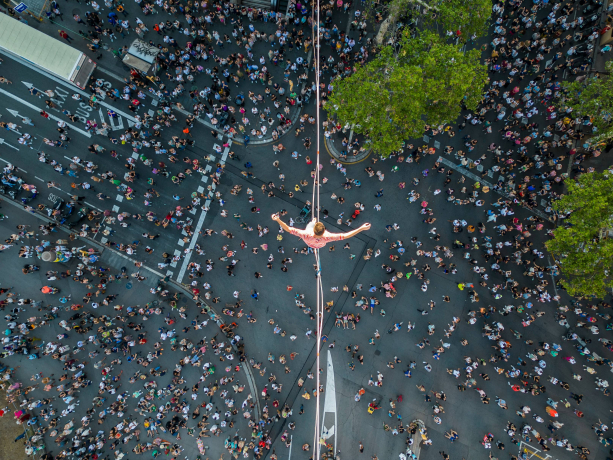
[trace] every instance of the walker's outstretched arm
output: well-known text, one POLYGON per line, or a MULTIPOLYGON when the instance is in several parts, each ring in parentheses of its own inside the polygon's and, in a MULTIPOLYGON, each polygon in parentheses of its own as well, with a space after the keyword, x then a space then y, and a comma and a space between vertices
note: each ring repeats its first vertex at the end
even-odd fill
POLYGON ((271 216, 272 220, 276 221, 283 229, 283 230, 289 232, 291 228, 280 219, 279 214, 274 214, 271 216))
MULTIPOLYGON (((368 230, 369 230, 371 226, 369 223, 366 223, 354 230, 350 232, 339 234, 343 236, 343 239, 347 239, 352 237, 363 231, 368 230)), ((340 235, 338 234, 331 234, 334 235, 340 235)))

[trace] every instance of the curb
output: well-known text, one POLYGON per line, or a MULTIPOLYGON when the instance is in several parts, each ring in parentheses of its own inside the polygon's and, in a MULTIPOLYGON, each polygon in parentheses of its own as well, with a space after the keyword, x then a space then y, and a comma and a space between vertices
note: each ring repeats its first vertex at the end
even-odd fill
MULTIPOLYGON (((138 262, 119 251, 108 247, 89 237, 81 237, 66 225, 60 224, 37 211, 29 212, 39 219, 48 223, 53 223, 69 234, 74 234, 77 239, 86 242, 90 245, 99 249, 101 255, 104 251, 108 251, 133 263, 138 262)), ((246 375, 248 385, 253 396, 253 400, 258 416, 262 413, 254 376, 248 363, 246 361, 241 363, 243 369, 246 375)), ((224 335, 229 339, 228 335, 223 330, 225 325, 220 314, 204 299, 199 299, 198 302, 201 302, 207 308, 210 319, 216 323, 224 335)), ((184 285, 173 280, 167 281, 183 294, 193 299, 193 295, 184 285)), ((4 196, 0 200, 9 204, 25 212, 24 205, 4 196)), ((161 279, 165 279, 165 275, 154 269, 148 266, 143 264, 140 268, 147 270, 161 279)), ((235 352, 239 349, 236 346, 231 344, 235 352)))
POLYGON ((357 154, 343 160, 341 160, 341 155, 334 145, 333 141, 330 141, 326 136, 324 140, 326 149, 332 158, 333 158, 338 162, 342 164, 350 164, 348 165, 359 163, 363 161, 369 157, 372 153, 372 149, 370 149, 360 152, 357 154))

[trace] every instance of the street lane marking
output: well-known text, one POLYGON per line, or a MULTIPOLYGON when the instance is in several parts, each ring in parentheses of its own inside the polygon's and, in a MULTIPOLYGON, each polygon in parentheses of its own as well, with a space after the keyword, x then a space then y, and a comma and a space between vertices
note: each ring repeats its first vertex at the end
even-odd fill
MULTIPOLYGON (((208 211, 203 210, 201 214, 198 222, 195 229, 189 246, 189 252, 185 255, 183 264, 177 277, 177 282, 181 283, 184 276, 187 268, 189 264, 196 242, 202 227, 208 211)), ((204 206, 208 209, 208 204, 204 206)), ((182 240, 179 241, 183 242, 182 240)))
POLYGON ((334 436, 334 441, 335 451, 338 443, 337 426, 337 415, 336 394, 333 363, 330 349, 328 349, 327 356, 326 384, 325 389, 324 411, 322 419, 320 438, 326 440, 334 436), (330 422, 332 414, 334 420, 330 428, 326 428, 326 424, 330 422))
POLYGON ((6 142, 5 141, 4 139, 0 138, 0 145, 5 145, 10 148, 14 150, 15 150, 19 151, 20 150, 16 147, 6 142))
MULTIPOLYGON (((39 114, 42 110, 34 105, 18 97, 7 91, 0 89, 0 93, 4 94, 9 97, 32 109, 37 111, 39 114)), ((80 129, 70 123, 66 123, 71 129, 91 139, 91 134, 88 132, 80 129)), ((59 118, 53 115, 48 113, 49 118, 58 121, 64 121, 59 118)))
MULTIPOLYGON (((494 185, 484 180, 480 177, 470 172, 468 169, 454 163, 442 157, 439 157, 437 162, 441 162, 453 169, 470 178, 475 181, 487 186, 493 191, 498 194, 508 199, 513 200, 516 198, 506 193, 502 190, 495 190, 494 185)), ((537 209, 533 208, 529 208, 524 206, 525 209, 535 214, 545 220, 551 221, 551 216, 546 215, 545 213, 537 209)))
POLYGON ((101 212, 103 212, 102 209, 98 208, 98 207, 87 202, 84 202, 84 204, 88 205, 88 206, 93 208, 101 212))
MULTIPOLYGON (((12 163, 0 157, 0 161, 2 161, 6 163, 7 164, 12 164, 12 163)), ((27 171, 21 168, 17 168, 20 170, 25 173, 27 173, 27 171)))
MULTIPOLYGON (((0 50, 0 54, 2 54, 24 66, 32 70, 33 70, 47 78, 56 82, 83 96, 85 96, 89 100, 90 95, 86 92, 77 87, 66 82, 52 75, 45 72, 20 58, 7 53, 0 50)), ((135 118, 116 108, 100 100, 97 103, 109 109, 110 109, 127 119, 134 124, 138 121, 135 118)))
POLYGON ((544 452, 538 449, 523 441, 520 441, 519 448, 519 454, 525 453, 529 455, 529 460, 535 457, 541 460, 546 460, 553 459, 553 457, 547 453, 544 452), (539 455, 537 454, 545 455, 543 456, 539 455))

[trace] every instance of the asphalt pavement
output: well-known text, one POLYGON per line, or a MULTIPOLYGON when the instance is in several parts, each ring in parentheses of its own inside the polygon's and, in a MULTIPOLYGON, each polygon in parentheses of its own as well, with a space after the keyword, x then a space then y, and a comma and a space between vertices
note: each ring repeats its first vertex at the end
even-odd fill
MULTIPOLYGON (((70 417, 60 417, 59 426, 82 417, 93 407, 97 413, 113 402, 107 394, 102 405, 94 406, 92 402, 99 395, 98 388, 105 366, 110 366, 117 377, 117 394, 123 394, 128 404, 124 420, 137 420, 142 439, 152 442, 143 426, 144 418, 134 412, 140 395, 148 392, 143 384, 156 380, 161 390, 170 384, 175 365, 186 353, 170 343, 163 343, 162 354, 154 362, 154 366, 166 374, 155 378, 147 375, 149 369, 141 368, 128 355, 105 356, 99 341, 102 337, 96 326, 84 335, 73 331, 66 333, 59 320, 70 321, 75 313, 86 313, 94 318, 104 319, 108 326, 125 327, 117 314, 127 314, 128 305, 135 308, 161 308, 161 313, 137 317, 138 323, 145 319, 143 332, 148 342, 137 352, 146 354, 155 351, 154 344, 158 339, 159 329, 171 330, 166 319, 173 318, 182 321, 178 316, 179 311, 168 304, 169 299, 149 291, 160 285, 161 278, 153 271, 135 268, 130 260, 121 254, 80 240, 70 241, 68 233, 60 229, 45 237, 38 227, 45 222, 4 202, 1 207, 5 217, 0 223, 0 230, 3 241, 20 232, 15 227, 16 222, 28 227, 24 230, 32 234, 22 237, 0 253, 4 267, 1 287, 11 289, 15 294, 14 299, 29 299, 30 304, 13 313, 15 318, 20 318, 36 325, 45 315, 55 315, 55 321, 51 320, 31 331, 28 338, 35 339, 29 352, 38 354, 39 359, 28 359, 28 354, 5 357, 2 361, 16 369, 16 377, 24 386, 33 385, 37 387, 28 397, 29 401, 52 397, 52 402, 43 409, 55 409, 57 417, 67 406, 54 391, 45 390, 40 378, 49 377, 56 382, 65 371, 66 360, 52 360, 42 353, 47 345, 53 342, 68 346, 71 351, 70 358, 76 360, 73 366, 102 361, 104 366, 79 368, 93 384, 75 392, 75 398, 80 402, 70 417), (46 241, 53 245, 62 240, 68 248, 76 247, 92 251, 99 259, 93 264, 109 274, 120 275, 124 269, 127 277, 109 282, 105 290, 97 292, 93 282, 80 284, 69 277, 61 277, 56 273, 68 271, 74 276, 81 261, 77 256, 64 263, 47 263, 36 257, 36 253, 31 257, 18 257, 20 249, 26 246, 33 248, 46 241), (83 303, 81 299, 88 294, 99 306, 92 309, 91 304, 80 310, 71 307, 83 303), (59 294, 45 295, 39 291, 44 285, 59 288, 59 294), (38 266, 40 270, 26 275, 21 272, 21 267, 31 264, 38 266), (116 296, 115 304, 118 308, 102 305, 103 297, 116 296), (57 279, 48 281, 47 271, 55 271, 57 279), (145 278, 139 281, 131 275, 137 273, 145 278), (29 379, 39 372, 43 374, 37 379, 29 379), (129 381, 133 376, 137 376, 134 383, 129 381), (58 340, 57 334, 66 334, 58 340), (82 340, 86 345, 76 346, 82 340), (147 379, 139 378, 140 373, 147 379)), ((201 340, 222 339, 218 325, 196 307, 189 295, 181 294, 177 307, 188 310, 190 319, 176 328, 182 329, 191 325, 188 332, 178 332, 181 338, 196 343, 201 340), (202 322, 208 319, 209 325, 195 331, 192 321, 202 322)), ((234 384, 246 387, 243 396, 247 397, 251 393, 248 381, 243 371, 236 371, 232 365, 226 366, 218 365, 218 377, 235 375, 234 384)), ((186 456, 194 458, 199 454, 195 439, 189 436, 182 444, 186 456)), ((212 437, 204 440, 207 450, 223 451, 224 437, 212 437)), ((193 384, 201 377, 197 368, 186 366, 184 378, 193 384)), ((95 429, 107 431, 116 425, 118 418, 108 417, 95 429)), ((219 361, 210 348, 208 352, 200 353, 200 361, 219 361)), ((47 452, 57 455, 59 451, 52 438, 47 438, 47 452)), ((130 450, 136 445, 135 440, 119 448, 118 452, 131 455, 130 450)), ((236 429, 246 432, 246 420, 242 417, 235 419, 236 429)), ((198 404, 212 400, 204 395, 203 401, 190 402, 192 412, 198 404)), ((158 431, 160 438, 173 442, 173 436, 158 431)), ((39 415, 37 426, 47 426, 48 420, 39 415)), ((11 314, 17 303, 3 308, 5 314, 11 314)), ((171 286, 161 284, 172 294, 178 291, 171 286)), ((4 325, 10 321, 5 317, 4 325)))
MULTIPOLYGON (((452 249, 458 274, 444 274, 432 260, 428 290, 424 293, 416 276, 395 281, 397 296, 388 299, 382 291, 368 292, 368 288, 390 280, 383 263, 406 274, 405 262, 417 257, 411 237, 423 242, 423 250, 432 251, 435 245, 451 247, 456 239, 468 245, 475 234, 482 245, 481 234, 453 233, 453 219, 464 219, 474 227, 483 222, 494 243, 511 239, 499 236, 484 212, 500 197, 494 190, 482 195, 485 206, 456 206, 436 191, 444 188, 445 174, 438 174, 434 164, 439 155, 458 166, 461 159, 441 152, 446 144, 464 150, 463 136, 469 134, 480 143, 469 156, 474 161, 484 154, 489 143, 505 144, 499 129, 485 137, 481 128, 469 125, 454 137, 418 140, 414 145, 435 147, 435 155, 424 155, 418 163, 372 157, 347 167, 345 177, 321 146, 322 184, 319 190, 322 206, 331 216, 324 221, 331 231, 348 231, 346 223, 357 201, 365 207, 351 227, 370 221, 372 228, 349 241, 349 250, 337 243, 333 252, 322 250, 322 279, 326 302, 334 302, 323 326, 327 339, 321 357, 324 392, 324 425, 328 431, 334 419, 334 435, 328 438, 342 457, 393 459, 405 450, 406 436, 384 431, 383 425, 397 426, 399 413, 405 425, 418 418, 424 421, 433 444, 422 448, 420 459, 436 459, 442 449, 456 459, 488 458, 489 453, 480 443, 487 432, 505 444, 505 451, 491 452, 500 459, 519 454, 520 446, 513 445, 504 430, 507 422, 532 424, 544 437, 547 433, 546 400, 570 401, 570 407, 558 406, 564 427, 554 434, 591 449, 590 458, 606 458, 608 448, 598 443, 590 427, 599 420, 609 421, 609 398, 594 388, 595 377, 583 371, 582 364, 592 365, 573 348, 576 343, 561 340, 568 330, 556 321, 557 306, 571 304, 562 291, 560 302, 537 303, 530 309, 546 313, 526 327, 527 314, 499 315, 505 305, 525 303, 511 298, 506 290, 502 299, 493 298, 490 288, 507 280, 494 273, 484 288, 463 253, 478 254, 481 250, 452 249), (525 356, 542 342, 562 344, 563 352, 549 359, 541 381, 548 391, 537 396, 516 392, 509 385, 518 382, 497 374, 493 367, 514 367, 531 372, 533 365, 525 356), (487 364, 474 371, 477 386, 491 396, 491 404, 483 405, 474 385, 463 393, 456 388, 462 381, 445 371, 467 367, 463 357, 484 358, 487 364), (491 364, 489 357, 498 353, 482 332, 483 324, 495 321, 504 323, 503 337, 512 344, 512 360, 491 364), (433 401, 431 390, 447 394, 440 425, 433 422, 432 405, 415 385, 423 385, 433 401), (452 343, 439 360, 433 358, 431 348, 417 348, 423 338, 452 343), (355 330, 333 327, 337 313, 361 315, 355 330), (495 306, 499 311, 473 325, 467 323, 469 311, 495 306), (571 392, 585 395, 580 405, 570 398, 570 392, 545 380, 549 374, 569 384, 571 392), (544 424, 514 414, 524 404, 546 420, 544 424), (426 201, 438 220, 432 225, 425 225, 419 202, 426 201), (380 301, 373 314, 355 305, 362 296, 380 301), (482 301, 472 304, 468 290, 458 290, 458 283, 473 283, 482 301), (450 340, 442 335, 455 316, 461 319, 450 340), (400 253, 390 244, 401 240, 407 252, 396 262, 389 258, 400 253), (348 346, 359 345, 364 365, 344 349, 348 346), (369 416, 366 405, 375 399, 383 408, 369 416), (376 381, 377 371, 384 375, 383 386, 368 386, 371 375, 376 381), (401 396, 395 414, 388 416, 389 400, 401 396), (454 428, 460 437, 452 445, 443 435, 454 428), (416 203, 408 202, 408 192, 414 189, 422 195, 416 203), (417 362, 411 379, 403 374, 411 360, 417 362), (507 400, 508 411, 496 406, 495 397, 507 400), (386 178, 370 177, 365 168, 380 171, 386 178), (420 313, 432 300, 437 306, 425 316, 420 313), (402 331, 386 333, 397 322, 404 322, 402 331), (432 226, 440 233, 440 242, 430 240, 432 226), (367 390, 359 403, 353 399, 360 388, 367 390), (368 249, 382 252, 365 261, 368 249), (427 325, 434 325, 437 333, 427 336, 427 325), (586 418, 576 419, 574 409, 583 411, 586 418), (577 365, 562 360, 570 355, 576 358, 577 365), (492 380, 486 381, 478 376, 485 371, 492 380), (410 333, 405 329, 409 321, 416 326, 410 333), (424 362, 432 364, 432 372, 424 370, 424 362), (396 356, 402 362, 388 368, 396 356), (528 362, 526 367, 516 362, 520 358, 528 362), (510 330, 523 334, 520 340, 510 330), (360 455, 358 443, 366 446, 360 455), (395 223, 400 229, 387 231, 395 223), (573 373, 584 377, 574 381, 573 373), (335 223, 342 213, 342 224, 335 223)), ((237 318, 248 356, 259 369, 253 368, 258 394, 267 387, 272 401, 260 400, 274 414, 274 399, 293 408, 293 415, 269 425, 279 459, 290 456, 281 438, 293 420, 291 457, 307 459, 311 454, 299 450, 304 443, 313 444, 314 398, 302 398, 305 389, 311 393, 315 385, 306 377, 315 360, 315 340, 304 335, 315 327, 307 309, 297 307, 295 296, 303 293, 306 307, 315 308, 315 276, 313 256, 293 252, 304 248, 300 241, 286 234, 279 235, 269 215, 284 209, 294 220, 311 196, 311 173, 316 150, 303 148, 302 137, 315 138, 315 129, 308 124, 299 138, 290 133, 280 140, 286 150, 276 154, 270 145, 243 146, 224 137, 213 137, 206 127, 194 130, 195 146, 180 152, 178 164, 158 159, 152 150, 143 153, 157 161, 165 161, 172 176, 185 168, 181 161, 184 156, 207 163, 211 174, 222 164, 220 183, 213 191, 210 175, 192 174, 177 187, 167 178, 153 177, 160 196, 153 199, 151 208, 144 205, 145 181, 152 171, 137 160, 134 199, 129 200, 110 182, 90 179, 110 170, 123 179, 132 151, 101 136, 87 137, 82 121, 69 131, 71 140, 66 149, 44 145, 43 138, 57 139, 57 122, 36 115, 45 101, 29 94, 27 83, 44 91, 54 89, 56 104, 91 120, 112 122, 105 114, 109 107, 122 117, 113 121, 118 135, 134 121, 124 102, 103 101, 99 110, 89 111, 71 98, 71 88, 6 58, 1 71, 14 85, 0 87, 1 121, 13 120, 34 137, 32 148, 18 144, 19 133, 6 131, 0 157, 20 168, 19 175, 38 187, 40 196, 28 204, 52 204, 75 193, 70 184, 89 180, 96 191, 77 190, 90 208, 108 212, 117 220, 104 223, 95 239, 103 243, 142 241, 133 258, 156 269, 162 253, 179 254, 197 242, 206 254, 188 253, 189 260, 205 266, 207 258, 215 262, 215 268, 198 280, 210 283, 211 298, 219 297, 218 307, 237 302, 232 293, 240 290, 241 309, 257 319, 256 323, 237 318), (176 227, 161 228, 146 220, 126 219, 130 226, 121 228, 116 216, 125 211, 132 215, 153 211, 161 218, 177 206, 173 194, 185 198, 177 203, 184 206, 193 192, 205 194, 195 213, 186 213, 196 230, 197 238, 188 238, 176 227), (74 154, 99 166, 92 175, 77 167, 78 178, 57 174, 49 164, 37 161, 41 151, 68 169, 74 154), (228 277, 225 268, 228 249, 236 251, 234 277, 228 277), (86 148, 96 142, 107 151, 93 156, 86 148), (280 395, 271 390, 271 373, 283 386, 280 395), (13 112, 32 118, 35 127, 24 126, 13 112), (275 186, 272 198, 260 190, 272 182, 275 186), (279 363, 279 356, 295 353, 286 366, 279 363), (161 234, 158 239, 147 242, 141 233, 161 234), (287 272, 281 272, 281 259, 291 257, 287 272), (209 192, 220 192, 224 204, 213 196, 206 205, 209 192), (210 237, 197 234, 206 228, 218 232, 210 237), (259 237, 258 225, 271 231, 259 237), (47 188, 47 181, 59 182, 59 187, 47 188), (274 257, 271 270, 266 269, 270 255, 274 257), (236 185, 241 189, 235 197, 230 192, 236 185), (155 250, 150 254, 143 251, 146 244, 155 250), (252 289, 259 293, 257 301, 251 297, 252 289), (233 235, 232 240, 222 234, 223 229, 233 235), (268 361, 269 353, 275 354, 275 363, 268 361), (230 144, 219 153, 214 147, 230 144), (99 201, 97 192, 110 197, 99 201), (273 333, 277 325, 285 334, 273 333), (108 155, 115 148, 119 158, 108 155), (241 159, 232 161, 229 151, 241 159)), ((445 166, 457 191, 475 182, 469 175, 464 186, 457 181, 467 172, 495 183, 499 177, 485 174, 494 164, 493 155, 486 155, 482 170, 445 166)), ((163 270, 175 280, 190 284, 185 258, 163 270)), ((601 356, 610 357, 588 330, 575 329, 575 313, 568 314, 574 330, 601 356)), ((533 436, 529 442, 541 458, 571 458, 572 452, 556 447, 544 454, 533 436)), ((522 287, 535 285, 522 266, 511 266, 512 276, 522 287)), ((533 232, 531 240, 540 248, 553 224, 545 222, 542 232, 533 232)), ((182 117, 179 122, 161 131, 164 142, 181 133, 182 117)), ((94 79, 101 78, 118 88, 124 85, 107 73, 96 71, 94 79)), ((515 216, 522 221, 536 214, 532 211, 514 206, 515 216)), ((139 113, 158 110, 153 98, 147 97, 139 113)), ((3 206, 12 226, 24 219, 3 206)), ((194 440, 187 438, 185 454, 194 459, 194 440)), ((606 365, 596 367, 598 378, 608 375, 606 365)), ((212 446, 211 457, 222 454, 221 445, 212 446)), ((538 212, 544 212, 547 202, 539 203, 538 212)), ((549 288, 555 294, 555 280, 551 278, 549 288)), ((60 113, 49 109, 50 114, 61 118, 60 113)), ((312 103, 305 111, 313 115, 312 103)), ((133 302, 144 302, 136 295, 133 302)))

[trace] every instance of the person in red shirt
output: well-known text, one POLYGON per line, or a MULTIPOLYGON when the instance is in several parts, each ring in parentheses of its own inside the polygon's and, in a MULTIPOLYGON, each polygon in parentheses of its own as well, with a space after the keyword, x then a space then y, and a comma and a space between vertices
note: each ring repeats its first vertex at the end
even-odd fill
POLYGON ((64 30, 58 30, 58 32, 61 38, 64 38, 69 44, 73 38, 68 35, 64 30))
POLYGON ((369 230, 371 226, 369 223, 364 224, 360 227, 350 232, 342 233, 331 233, 326 230, 324 224, 313 219, 304 230, 302 230, 290 227, 281 220, 278 214, 273 214, 272 219, 278 223, 283 229, 293 235, 300 237, 309 247, 317 249, 319 248, 323 248, 328 242, 337 241, 350 238, 365 230, 369 230))

